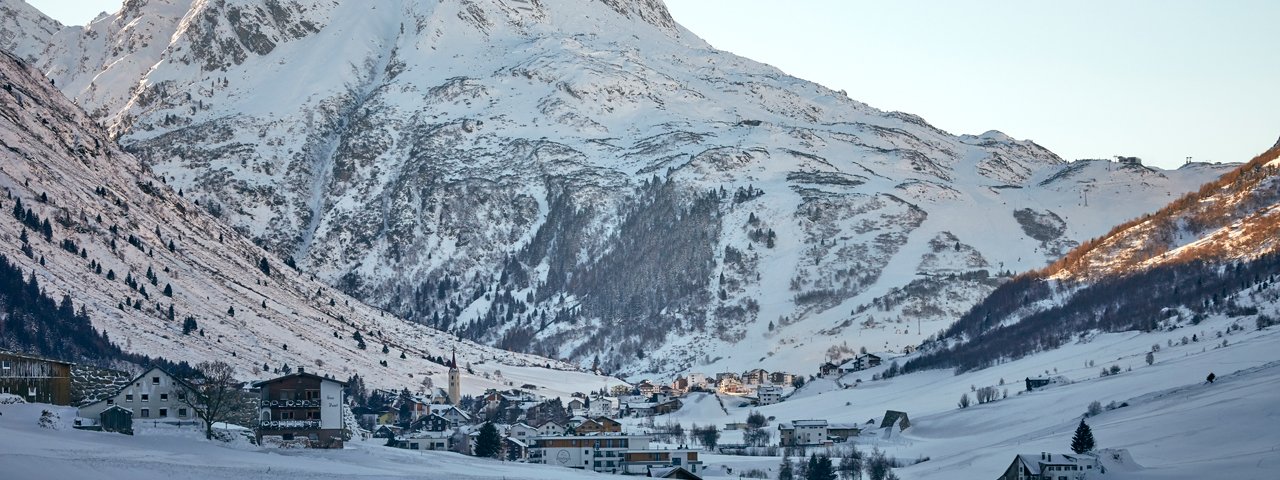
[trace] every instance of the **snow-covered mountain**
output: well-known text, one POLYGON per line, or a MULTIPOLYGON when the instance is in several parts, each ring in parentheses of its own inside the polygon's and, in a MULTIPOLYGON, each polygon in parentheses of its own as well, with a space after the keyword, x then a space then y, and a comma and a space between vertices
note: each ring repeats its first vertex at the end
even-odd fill
POLYGON ((1151 211, 1227 170, 1197 163, 1172 172, 1100 160, 1066 162, 1037 144, 998 133, 953 136, 910 114, 881 111, 763 64, 716 50, 674 22, 659 0, 570 0, 340 1, 157 0, 129 2, 118 12, 52 36, 39 67, 159 176, 260 244, 331 286, 406 318, 498 346, 631 372, 672 372, 698 365, 739 370, 752 365, 809 372, 829 349, 899 350, 946 326, 1002 281, 1001 274, 1044 266, 1086 238, 1151 211))
POLYGON ((464 391, 473 395, 490 388, 533 383, 561 393, 600 387, 606 379, 574 370, 570 365, 529 355, 512 353, 477 344, 403 320, 363 304, 290 267, 210 215, 185 192, 171 188, 133 156, 121 150, 92 118, 73 105, 39 72, 16 57, 0 51, 0 188, 5 192, 0 219, 0 253, 35 277, 50 298, 70 295, 76 310, 84 309, 95 325, 126 350, 179 361, 225 360, 236 366, 242 378, 266 378, 285 365, 344 379, 357 372, 375 387, 396 388, 419 385, 428 377, 441 386, 447 368, 425 357, 448 357, 456 349, 459 363, 470 364, 475 374, 463 374, 464 391))
POLYGON ((1256 318, 1251 323, 1261 330, 1277 322, 1266 311, 1274 309, 1280 299, 1273 287, 1280 269, 1280 145, 1153 213, 1120 225, 1106 234, 1086 242, 1046 268, 1026 274, 996 289, 934 340, 922 346, 923 354, 903 365, 908 371, 952 366, 961 371, 983 368, 1088 339, 1101 332, 1170 331, 1197 324, 1212 316, 1256 318))

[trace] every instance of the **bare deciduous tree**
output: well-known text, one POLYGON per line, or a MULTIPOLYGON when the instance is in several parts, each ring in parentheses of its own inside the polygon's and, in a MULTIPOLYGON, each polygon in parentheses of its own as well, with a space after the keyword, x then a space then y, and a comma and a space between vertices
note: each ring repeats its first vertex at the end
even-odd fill
POLYGON ((241 383, 234 378, 234 368, 224 361, 200 362, 195 367, 200 374, 186 380, 195 390, 195 395, 186 395, 183 400, 206 425, 206 439, 213 439, 213 423, 224 422, 237 410, 244 406, 240 393, 241 383))

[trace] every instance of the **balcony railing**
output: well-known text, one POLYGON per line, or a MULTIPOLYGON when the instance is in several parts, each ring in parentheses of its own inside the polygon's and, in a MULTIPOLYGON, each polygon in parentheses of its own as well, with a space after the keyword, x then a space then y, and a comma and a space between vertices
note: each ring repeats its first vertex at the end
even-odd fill
POLYGON ((261 407, 281 408, 317 408, 321 407, 321 402, 318 400, 303 400, 263 400, 260 404, 261 407))
POLYGON ((261 421, 259 425, 259 430, 292 430, 319 429, 321 424, 319 420, 270 420, 266 421, 261 421))

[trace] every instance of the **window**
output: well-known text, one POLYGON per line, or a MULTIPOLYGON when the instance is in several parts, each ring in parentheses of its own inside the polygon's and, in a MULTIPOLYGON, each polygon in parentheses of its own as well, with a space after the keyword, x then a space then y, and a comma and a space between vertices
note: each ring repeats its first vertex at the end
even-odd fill
POLYGON ((11 362, 7 360, 0 362, 0 369, 7 370, 11 369, 11 362))
POLYGON ((294 417, 294 412, 290 411, 281 411, 280 414, 280 419, 283 420, 292 420, 294 417))
POLYGON ((141 394, 141 401, 144 402, 148 402, 149 400, 149 394, 141 394))
POLYGON ((134 399, 133 393, 132 395, 131 393, 125 395, 125 401, 128 402, 132 402, 134 399))
POLYGON ((160 400, 163 401, 167 401, 169 400, 169 396, 167 393, 164 393, 160 394, 160 400))
POLYGON ((159 409, 159 416, 162 417, 167 417, 168 415, 168 411, 166 408, 163 408, 159 409))
POLYGON ((179 417, 183 418, 187 417, 187 409, 185 408, 179 408, 178 413, 179 417))
POLYGON ((177 395, 177 399, 180 400, 185 400, 186 398, 185 392, 180 391, 177 395))
POLYGON ((152 383, 153 385, 157 385, 160 384, 160 377, 158 376, 153 376, 152 379, 152 383))
POLYGON ((114 399, 111 398, 107 398, 106 400, 106 404, 109 405, 113 405, 114 403, 114 399))
POLYGON ((144 408, 140 410, 140 417, 143 418, 149 418, 150 416, 150 411, 148 408, 144 408))
POLYGON ((419 448, 419 444, 417 443, 410 443, 410 449, 413 450, 418 450, 419 448))

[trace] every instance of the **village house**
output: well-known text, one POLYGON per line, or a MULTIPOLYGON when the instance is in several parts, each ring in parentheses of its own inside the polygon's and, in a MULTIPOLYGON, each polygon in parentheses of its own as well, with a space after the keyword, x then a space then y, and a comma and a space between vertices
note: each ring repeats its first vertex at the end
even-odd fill
POLYGON ((828 442, 828 424, 826 420, 798 420, 791 422, 778 423, 780 445, 785 447, 794 446, 811 446, 822 445, 828 442))
POLYGON ((699 452, 691 449, 658 450, 654 449, 633 449, 623 452, 622 470, 624 474, 633 475, 649 475, 654 469, 667 469, 673 467, 681 467, 694 474, 704 470, 704 464, 699 459, 699 452))
POLYGON ((427 432, 416 432, 397 439, 395 446, 399 448, 413 450, 424 450, 447 451, 451 450, 453 432, 447 431, 429 431, 427 432))
POLYGON ((527 460, 530 456, 529 442, 531 442, 532 438, 521 439, 511 436, 507 436, 503 438, 503 446, 504 458, 509 461, 522 461, 527 460))
POLYGON ((733 372, 722 372, 716 374, 715 380, 717 384, 728 379, 732 379, 733 381, 740 382, 740 378, 738 374, 733 372))
POLYGON ((653 406, 652 411, 654 415, 663 415, 672 413, 682 408, 683 404, 679 399, 671 399, 653 406))
POLYGON ((829 376, 833 374, 839 373, 839 365, 830 362, 826 362, 819 366, 819 377, 825 377, 829 376))
POLYGON ((856 438, 861 432, 861 427, 855 423, 828 423, 827 428, 827 432, 828 438, 835 442, 842 442, 846 441, 850 438, 856 438))
POLYGON ((284 441, 306 439, 308 446, 324 448, 341 448, 343 443, 343 428, 344 382, 304 372, 300 369, 296 373, 252 384, 261 390, 259 409, 259 422, 255 431, 260 445, 264 436, 280 437, 284 441))
POLYGON ((624 405, 623 411, 624 415, 634 417, 650 417, 654 415, 655 402, 631 402, 624 405))
POLYGON ((566 429, 565 426, 553 421, 546 421, 538 427, 538 432, 539 436, 556 436, 563 435, 566 429))
POLYGON ((447 430, 454 426, 450 420, 436 413, 421 417, 413 422, 409 429, 413 431, 419 431, 442 432, 447 430))
POLYGON ((770 373, 763 369, 757 368, 745 372, 742 376, 742 383, 748 385, 758 385, 766 383, 769 374, 770 373))
POLYGON ((1017 455, 1011 464, 997 480, 1085 480, 1092 474, 1104 474, 1105 470, 1095 455, 1060 454, 1046 453, 1037 454, 1023 454, 1017 455))
POLYGON ((646 397, 650 397, 660 391, 660 387, 654 384, 647 380, 643 380, 636 388, 639 390, 640 395, 646 397))
POLYGON ((570 415, 584 415, 587 410, 585 401, 578 398, 574 398, 565 404, 566 409, 570 415))
POLYGON ((780 371, 776 371, 769 374, 770 383, 777 385, 784 385, 782 386, 790 385, 794 382, 795 374, 780 371))
POLYGON ((507 428, 507 436, 526 442, 532 438, 540 435, 539 429, 536 428, 524 423, 518 423, 507 428))
POLYGON ((783 388, 771 385, 762 385, 757 388, 756 392, 757 394, 758 404, 762 406, 775 404, 782 402, 783 388))
POLYGON ((736 376, 731 377, 727 377, 717 382, 717 389, 719 393, 733 395, 745 395, 751 393, 752 391, 741 383, 736 376))
POLYGON ((864 370, 881 365, 882 361, 881 357, 873 354, 861 354, 854 360, 859 370, 864 370))
POLYGON ((535 438, 530 458, 532 462, 581 469, 588 469, 603 473, 620 473, 623 468, 624 454, 628 451, 642 451, 648 449, 651 438, 646 436, 615 434, 608 434, 551 436, 535 438))
POLYGON ((675 380, 671 384, 672 391, 677 395, 684 395, 689 391, 690 387, 690 383, 687 377, 681 376, 677 376, 675 380))
POLYGON ((432 414, 441 416, 448 421, 450 427, 457 427, 471 422, 471 417, 468 413, 451 404, 441 405, 434 404, 429 407, 432 414))
POLYGON ((705 374, 701 373, 690 373, 685 377, 689 385, 689 389, 700 388, 705 387, 708 382, 708 378, 705 374))
POLYGON ((615 397, 619 397, 627 395, 632 391, 632 387, 628 385, 624 384, 618 384, 610 388, 610 394, 615 397))
POLYGON ((574 427, 574 432, 578 435, 584 435, 594 433, 618 433, 622 431, 621 423, 615 420, 605 417, 597 417, 599 418, 589 419, 574 427))
POLYGON ((149 421, 154 423, 179 424, 187 422, 194 426, 200 424, 196 413, 190 403, 197 399, 198 395, 193 387, 158 367, 153 367, 101 400, 79 408, 77 415, 84 418, 99 419, 102 413, 116 405, 130 411, 134 422, 149 421))
POLYGON ((71 404, 71 371, 72 363, 8 352, 0 352, 0 392, 19 396, 31 403, 46 403, 65 406, 71 404))

